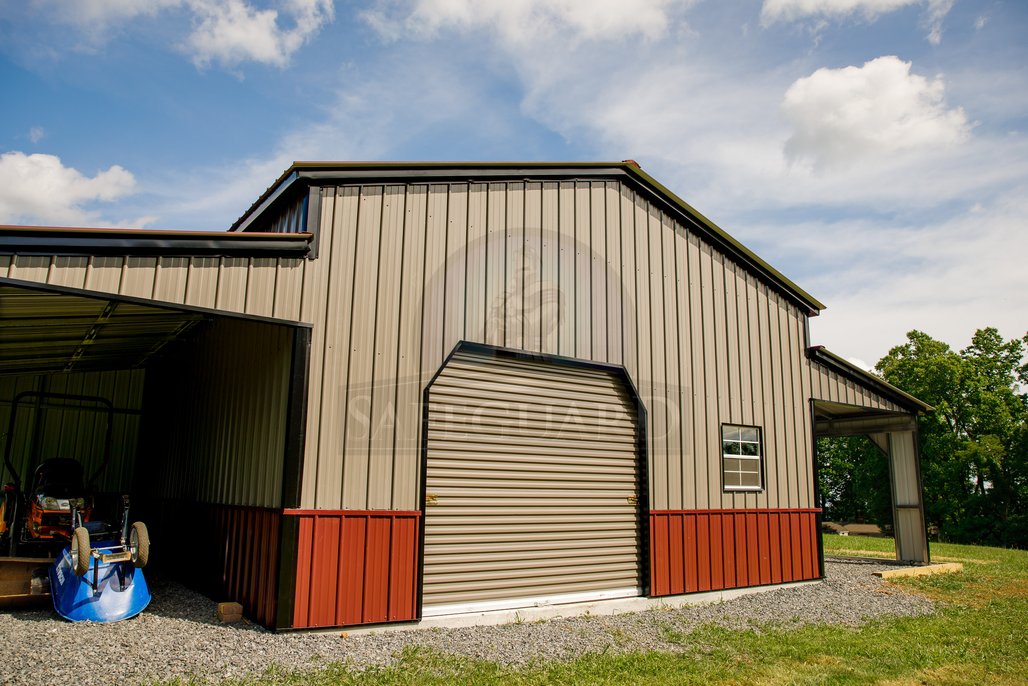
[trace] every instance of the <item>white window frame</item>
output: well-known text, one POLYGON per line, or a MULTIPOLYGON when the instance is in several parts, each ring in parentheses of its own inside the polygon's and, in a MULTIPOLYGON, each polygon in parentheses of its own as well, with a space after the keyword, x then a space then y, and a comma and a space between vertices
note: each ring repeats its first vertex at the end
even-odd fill
POLYGON ((721 472, 723 492, 759 492, 764 490, 764 454, 762 440, 762 427, 737 424, 721 424, 721 472), (759 482, 757 486, 737 485, 730 485, 726 483, 726 459, 745 460, 751 460, 755 462, 757 467, 756 471, 759 482), (743 455, 741 449, 739 453, 725 453, 725 443, 735 443, 756 446, 756 455, 743 455), (756 440, 745 440, 741 438, 727 438, 727 430, 749 430, 756 431, 756 440))

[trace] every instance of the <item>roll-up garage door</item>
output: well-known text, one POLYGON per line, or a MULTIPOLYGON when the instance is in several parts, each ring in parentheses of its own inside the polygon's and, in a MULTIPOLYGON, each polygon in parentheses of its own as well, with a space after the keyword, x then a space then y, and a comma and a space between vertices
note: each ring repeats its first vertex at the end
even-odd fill
POLYGON ((609 371, 494 355, 488 352, 456 352, 429 390, 423 604, 424 616, 640 595, 637 430, 636 407, 620 379, 609 371))

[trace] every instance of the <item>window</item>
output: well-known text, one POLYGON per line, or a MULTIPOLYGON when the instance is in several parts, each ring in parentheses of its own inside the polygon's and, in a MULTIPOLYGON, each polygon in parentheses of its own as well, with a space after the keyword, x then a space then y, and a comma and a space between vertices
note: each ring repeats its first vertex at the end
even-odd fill
POLYGON ((762 491, 762 451, 760 428, 732 425, 722 425, 722 453, 723 487, 725 491, 762 491))

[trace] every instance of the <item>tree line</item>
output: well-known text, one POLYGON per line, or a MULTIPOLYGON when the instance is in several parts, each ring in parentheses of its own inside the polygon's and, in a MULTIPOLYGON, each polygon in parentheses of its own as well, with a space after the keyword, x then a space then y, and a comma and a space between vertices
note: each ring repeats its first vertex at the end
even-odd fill
MULTIPOLYGON (((930 532, 940 540, 1028 548, 1028 364, 1024 363, 1028 338, 1005 340, 994 327, 976 330, 968 346, 958 351, 918 330, 909 332, 905 343, 891 349, 877 364, 875 370, 883 379, 935 407, 918 419, 926 519, 930 532)), ((890 529, 892 518, 887 457, 864 437, 818 440, 820 491, 825 520, 873 522, 890 529)))

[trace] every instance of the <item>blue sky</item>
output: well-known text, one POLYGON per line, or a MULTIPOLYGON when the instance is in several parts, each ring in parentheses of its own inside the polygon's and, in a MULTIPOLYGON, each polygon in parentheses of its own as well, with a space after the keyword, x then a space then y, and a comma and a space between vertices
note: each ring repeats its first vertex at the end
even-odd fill
POLYGON ((637 160, 642 167, 829 306, 812 324, 813 340, 865 365, 874 363, 914 327, 963 348, 975 328, 992 325, 1011 338, 1028 330, 1028 47, 1028 4, 1021 0, 761 0, 735 2, 651 0, 113 0, 0 0, 0 76, 6 98, 0 112, 0 223, 225 229, 294 160, 637 160))

